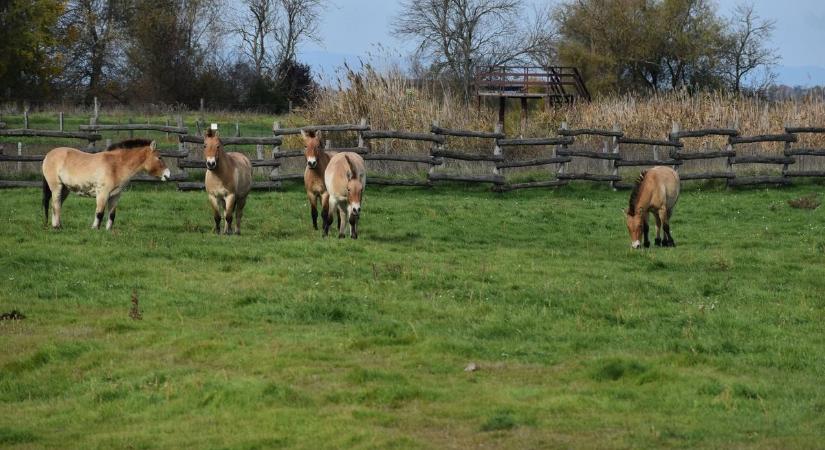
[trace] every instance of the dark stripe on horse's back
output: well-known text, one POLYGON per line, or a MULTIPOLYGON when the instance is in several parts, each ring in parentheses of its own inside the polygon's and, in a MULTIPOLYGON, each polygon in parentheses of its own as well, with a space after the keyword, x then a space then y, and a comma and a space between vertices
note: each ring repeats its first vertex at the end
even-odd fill
POLYGON ((120 142, 114 143, 107 147, 105 151, 110 151, 118 149, 128 149, 141 148, 146 147, 151 145, 151 140, 139 138, 129 139, 120 142))
POLYGON ((351 172, 353 178, 358 178, 358 175, 354 167, 352 162, 349 158, 348 155, 344 154, 344 157, 347 162, 351 172))
POLYGON ((631 193, 628 206, 628 215, 633 216, 635 215, 636 205, 637 204, 639 191, 647 173, 647 170, 641 172, 639 176, 631 193))

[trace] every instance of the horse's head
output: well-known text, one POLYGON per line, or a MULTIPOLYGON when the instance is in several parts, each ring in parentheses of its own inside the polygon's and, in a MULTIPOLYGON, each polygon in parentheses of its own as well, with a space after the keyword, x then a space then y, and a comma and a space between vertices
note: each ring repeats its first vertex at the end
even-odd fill
POLYGON ((149 154, 144 163, 144 168, 151 176, 160 177, 162 181, 166 181, 171 175, 170 171, 163 160, 160 153, 157 149, 155 140, 150 143, 149 154))
POLYGON ((206 168, 211 171, 217 169, 219 161, 219 155, 222 150, 222 144, 217 130, 209 128, 204 136, 204 156, 206 160, 206 168))
POLYGON ((632 248, 637 249, 641 247, 641 236, 643 232, 643 214, 628 208, 625 212, 627 228, 630 235, 632 248))
POLYGON ((357 177, 351 177, 348 181, 347 186, 348 208, 348 212, 351 217, 359 217, 360 215, 363 187, 361 180, 357 177))
POLYGON ((301 135, 305 144, 305 155, 307 163, 307 167, 314 170, 318 165, 318 159, 321 152, 323 152, 321 145, 321 131, 307 131, 301 130, 301 135))

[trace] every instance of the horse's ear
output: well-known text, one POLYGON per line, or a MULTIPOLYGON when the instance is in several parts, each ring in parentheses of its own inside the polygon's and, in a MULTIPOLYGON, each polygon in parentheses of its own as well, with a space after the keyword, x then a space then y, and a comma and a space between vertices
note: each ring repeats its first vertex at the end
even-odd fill
POLYGON ((207 128, 205 137, 210 137, 210 138, 214 136, 214 130, 211 128, 207 128))
POLYGON ((155 140, 151 141, 150 146, 152 150, 157 150, 157 145, 155 140))
POLYGON ((307 132, 301 128, 300 133, 302 137, 305 141, 307 140, 309 136, 307 132))
POLYGON ((315 137, 318 141, 319 142, 323 142, 322 137, 322 133, 320 130, 315 132, 315 137))

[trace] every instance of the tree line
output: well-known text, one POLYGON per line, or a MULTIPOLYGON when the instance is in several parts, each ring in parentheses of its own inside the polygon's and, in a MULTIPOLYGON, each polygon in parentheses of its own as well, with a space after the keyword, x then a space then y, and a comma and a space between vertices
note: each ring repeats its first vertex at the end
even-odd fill
MULTIPOLYGON (((315 86, 310 68, 296 59, 300 44, 316 39, 326 0, 8 0, 0 3, 0 101, 68 101, 89 103, 95 96, 104 101, 127 104, 163 103, 196 107, 202 97, 226 107, 282 112, 290 102, 300 105, 310 97, 315 86)), ((561 0, 557 3, 540 3, 531 10, 525 0, 400 0, 400 12, 388 25, 397 38, 417 43, 410 66, 413 78, 435 78, 470 100, 475 71, 492 65, 566 65, 579 67, 592 93, 635 93, 668 90, 716 90, 761 92, 773 83, 777 53, 768 46, 776 23, 760 17, 752 5, 743 4, 724 17, 714 0, 561 0)))
POLYGON ((314 85, 310 67, 297 61, 296 50, 303 41, 315 39, 323 0, 9 0, 0 5, 0 101, 69 101, 90 103, 95 96, 106 102, 128 104, 158 103, 196 107, 203 96, 216 104, 244 109, 255 108, 278 112, 285 110, 291 102, 300 105, 311 95, 314 85))
POLYGON ((576 66, 580 69, 590 90, 597 93, 643 93, 666 90, 725 90, 737 93, 763 91, 775 81, 773 68, 779 59, 775 50, 768 46, 776 22, 760 17, 752 5, 741 4, 728 16, 720 16, 718 5, 712 0, 565 0, 529 11, 522 0, 404 0, 401 13, 393 21, 393 31, 399 38, 412 39, 418 44, 415 55, 420 76, 446 77, 453 80, 465 96, 469 97, 475 71, 484 66, 523 65, 547 66, 554 65, 576 66))

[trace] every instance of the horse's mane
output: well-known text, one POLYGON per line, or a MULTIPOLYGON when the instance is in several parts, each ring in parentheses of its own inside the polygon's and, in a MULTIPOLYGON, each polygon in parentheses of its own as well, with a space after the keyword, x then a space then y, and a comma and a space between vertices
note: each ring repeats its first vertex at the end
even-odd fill
POLYGON ((642 171, 636 181, 630 196, 627 214, 631 216, 635 215, 636 206, 640 189, 643 182, 647 173, 646 169, 645 171, 642 171))
POLYGON ((352 173, 352 178, 358 178, 358 175, 352 162, 346 154, 344 154, 344 158, 347 162, 351 173, 352 173))
POLYGON ((127 149, 141 148, 145 147, 150 146, 152 141, 147 139, 136 138, 126 140, 109 145, 106 149, 106 151, 110 151, 120 149, 127 149))

